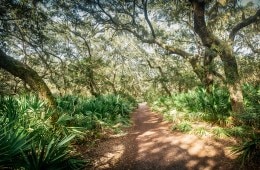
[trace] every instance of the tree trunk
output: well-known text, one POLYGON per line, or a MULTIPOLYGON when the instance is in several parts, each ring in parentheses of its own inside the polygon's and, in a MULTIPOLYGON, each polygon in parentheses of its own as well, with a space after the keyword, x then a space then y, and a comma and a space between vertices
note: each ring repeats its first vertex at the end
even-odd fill
POLYGON ((40 98, 48 103, 48 105, 54 108, 56 107, 56 103, 54 98, 51 92, 45 83, 42 79, 37 73, 37 72, 32 69, 25 64, 24 64, 19 61, 14 59, 6 54, 0 49, 0 68, 1 68, 9 72, 13 75, 20 78, 21 79, 30 86, 33 90, 37 92, 40 98))
POLYGON ((199 61, 199 56, 194 56, 196 57, 191 58, 189 61, 192 67, 194 72, 199 79, 202 84, 204 81, 204 76, 203 69, 200 64, 199 61))
POLYGON ((213 52, 211 50, 206 48, 204 59, 204 64, 203 62, 204 70, 204 78, 203 82, 204 86, 206 89, 208 93, 210 93, 213 85, 214 83, 213 74, 213 70, 212 66, 213 64, 213 60, 215 56, 213 52))
POLYGON ((243 97, 243 96, 240 83, 240 78, 238 73, 238 69, 236 60, 232 53, 232 48, 231 44, 225 42, 220 40, 211 33, 207 28, 205 21, 205 2, 200 0, 190 0, 191 4, 192 3, 194 15, 194 27, 195 31, 199 36, 202 41, 203 45, 211 49, 214 46, 215 51, 220 55, 221 59, 224 64, 224 69, 226 78, 226 82, 228 87, 231 103, 232 109, 233 112, 239 114, 244 112, 243 97))
POLYGON ((226 79, 226 83, 227 83, 231 101, 232 111, 235 113, 243 113, 244 111, 243 98, 242 89, 240 83, 240 79, 238 71, 238 68, 235 56, 233 55, 232 54, 232 50, 231 45, 227 43, 221 42, 221 44, 219 46, 221 50, 221 56, 220 54, 221 59, 224 64, 224 68, 226 79))

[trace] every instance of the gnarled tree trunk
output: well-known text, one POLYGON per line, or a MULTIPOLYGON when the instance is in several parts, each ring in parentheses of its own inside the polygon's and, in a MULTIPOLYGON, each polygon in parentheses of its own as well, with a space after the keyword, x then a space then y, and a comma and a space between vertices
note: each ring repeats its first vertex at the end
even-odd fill
POLYGON ((48 105, 52 107, 56 107, 56 103, 54 98, 51 92, 45 83, 42 79, 37 73, 37 72, 32 69, 25 64, 21 63, 20 61, 16 60, 9 56, 0 49, 0 68, 1 68, 7 71, 13 75, 20 78, 21 79, 30 86, 33 90, 37 92, 40 98, 48 103, 48 105))
POLYGON ((242 113, 244 112, 243 97, 242 90, 240 82, 240 78, 239 76, 237 63, 234 55, 232 55, 232 51, 231 47, 232 46, 227 43, 223 42, 221 42, 219 46, 221 50, 221 56, 220 54, 221 59, 224 64, 224 69, 225 73, 226 81, 228 87, 231 103, 232 111, 235 113, 242 113))
POLYGON ((220 40, 211 33, 207 28, 205 20, 205 4, 204 0, 190 0, 191 3, 193 7, 194 17, 194 27, 195 31, 199 36, 201 39, 204 46, 210 49, 213 47, 218 49, 218 51, 215 51, 220 55, 221 59, 224 64, 224 68, 226 79, 226 81, 228 88, 231 101, 232 111, 235 113, 239 114, 244 112, 243 98, 238 71, 237 63, 235 58, 232 53, 232 49, 231 44, 225 42, 220 40))

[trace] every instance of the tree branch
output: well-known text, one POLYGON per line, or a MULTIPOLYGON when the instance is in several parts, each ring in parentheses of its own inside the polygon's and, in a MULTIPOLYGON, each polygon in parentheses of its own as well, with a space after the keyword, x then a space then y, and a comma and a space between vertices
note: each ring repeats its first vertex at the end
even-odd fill
POLYGON ((179 55, 186 59, 190 56, 192 56, 192 54, 185 51, 181 49, 173 47, 174 46, 170 46, 166 44, 165 44, 158 40, 154 40, 154 43, 166 50, 170 52, 170 54, 174 54, 179 55))
POLYGON ((107 13, 101 5, 99 0, 97 2, 98 7, 102 10, 102 11, 105 15, 109 17, 110 21, 112 21, 113 24, 117 26, 118 26, 118 24, 109 13, 107 13))
POLYGON ((38 74, 35 70, 31 69, 30 67, 25 64, 24 64, 18 60, 16 60, 8 55, 3 51, 0 48, 0 68, 1 68, 7 71, 16 77, 18 77, 25 82, 35 91, 39 94, 40 98, 41 98, 46 101, 50 106, 55 108, 56 106, 56 102, 50 90, 46 84, 38 74))
POLYGON ((147 0, 142 0, 142 1, 144 8, 144 14, 146 22, 147 22, 152 34, 153 38, 156 38, 156 36, 152 25, 148 17, 147 8, 147 0))
POLYGON ((241 22, 239 23, 235 26, 233 28, 230 33, 229 37, 229 41, 230 39, 233 43, 236 33, 237 35, 237 32, 241 30, 243 28, 255 22, 260 21, 260 8, 256 13, 256 14, 247 18, 241 22))
MULTIPOLYGON (((162 78, 166 78, 165 74, 160 66, 152 66, 151 62, 147 59, 148 60, 146 60, 149 66, 149 67, 154 69, 154 68, 158 69, 160 74, 162 78)), ((169 96, 171 96, 171 92, 170 91, 166 85, 164 81, 160 80, 160 82, 162 86, 162 87, 168 95, 169 96)))

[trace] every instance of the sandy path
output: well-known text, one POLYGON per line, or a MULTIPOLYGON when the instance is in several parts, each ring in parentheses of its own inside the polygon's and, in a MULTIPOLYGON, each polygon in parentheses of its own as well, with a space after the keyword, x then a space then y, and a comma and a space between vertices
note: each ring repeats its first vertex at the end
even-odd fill
POLYGON ((142 170, 147 169, 156 170, 154 169, 162 170, 166 169, 177 170, 204 170, 221 169, 225 170, 232 169, 239 169, 234 163, 234 161, 225 148, 225 142, 220 140, 216 140, 198 137, 193 135, 178 133, 174 133, 170 131, 170 124, 161 120, 161 116, 151 112, 145 104, 140 104, 138 109, 133 113, 132 118, 134 125, 127 130, 127 134, 123 136, 111 138, 100 143, 96 149, 86 153, 94 159, 94 166, 86 169, 107 169, 130 170, 142 170))

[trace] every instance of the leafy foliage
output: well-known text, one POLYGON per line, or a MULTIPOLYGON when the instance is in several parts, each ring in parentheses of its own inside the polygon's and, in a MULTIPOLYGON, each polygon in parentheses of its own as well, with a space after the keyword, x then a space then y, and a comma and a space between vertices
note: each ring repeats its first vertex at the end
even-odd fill
POLYGON ((203 88, 196 88, 195 90, 187 92, 188 93, 182 93, 174 95, 172 98, 161 98, 154 104, 159 105, 161 105, 166 108, 166 110, 170 111, 172 107, 173 107, 180 111, 185 111, 190 113, 183 115, 182 116, 182 117, 190 119, 197 119, 199 118, 210 122, 219 124, 223 125, 227 124, 228 120, 230 116, 231 107, 227 90, 219 88, 220 87, 213 87, 211 92, 209 93, 203 88))
POLYGON ((244 163, 249 163, 256 159, 259 159, 260 153, 260 136, 255 134, 251 135, 251 138, 248 139, 237 145, 232 147, 231 149, 234 154, 239 154, 239 158, 242 162, 241 164, 242 166, 246 164, 244 163))
POLYGON ((204 88, 196 88, 195 90, 184 93, 175 94, 173 97, 160 97, 152 103, 153 108, 163 113, 166 118, 174 123, 173 130, 178 130, 184 132, 188 132, 200 135, 202 136, 211 133, 215 136, 222 138, 229 137, 235 138, 242 142, 232 148, 233 153, 239 154, 239 157, 242 161, 242 165, 258 158, 260 153, 259 146, 259 132, 260 112, 259 103, 260 99, 259 86, 254 86, 246 83, 243 87, 244 103, 246 107, 244 113, 240 115, 233 115, 231 111, 231 107, 228 95, 227 90, 219 87, 214 86, 209 94, 204 88), (202 120, 215 124, 219 125, 222 127, 216 126, 210 130, 203 127, 193 128, 193 122, 199 122, 202 120), (234 119, 238 122, 234 125, 234 119))
POLYGON ((128 124, 129 118, 129 114, 136 105, 136 101, 132 98, 130 96, 124 97, 120 95, 114 95, 110 94, 112 95, 99 96, 96 98, 91 98, 89 99, 81 97, 69 96, 65 96, 58 99, 58 105, 62 112, 68 112, 67 120, 67 124, 71 126, 80 126, 84 127, 88 129, 94 129, 98 130, 102 126, 107 126, 111 127, 117 124, 117 123, 128 124))
POLYGON ((251 126, 259 129, 260 127, 260 104, 260 86, 254 86, 249 84, 245 84, 243 87, 244 101, 246 107, 245 114, 239 115, 237 115, 237 117, 241 122, 242 124, 249 125, 251 126))
POLYGON ((129 122, 129 114, 137 103, 130 97, 122 97, 118 95, 113 95, 101 96, 97 98, 87 98, 71 96, 67 96, 58 98, 59 108, 57 111, 49 108, 35 96, 31 95, 30 96, 8 97, 0 97, 0 168, 14 168, 37 169, 81 169, 84 165, 84 161, 81 160, 79 156, 75 156, 71 143, 72 139, 76 136, 87 130, 100 130, 98 126, 107 126, 111 127, 118 123, 125 124, 129 122), (54 112, 57 112, 61 115, 53 127, 50 118, 54 112))
POLYGON ((27 133, 23 131, 18 132, 18 129, 15 129, 13 125, 14 122, 11 122, 7 124, 0 124, 0 168, 13 167, 15 168, 16 166, 18 167, 20 166, 18 165, 22 163, 21 154, 21 150, 27 150, 30 146, 29 142, 31 141, 31 138, 27 137, 27 133))
POLYGON ((74 169, 78 169, 84 166, 84 161, 79 160, 78 157, 74 156, 70 156, 70 152, 71 152, 68 147, 68 142, 75 136, 69 136, 62 139, 52 139, 49 143, 45 144, 44 142, 40 141, 37 145, 33 144, 30 150, 23 152, 23 157, 25 161, 24 165, 23 165, 26 169, 30 170, 39 169, 50 169, 56 170, 69 169, 73 170, 74 169))

